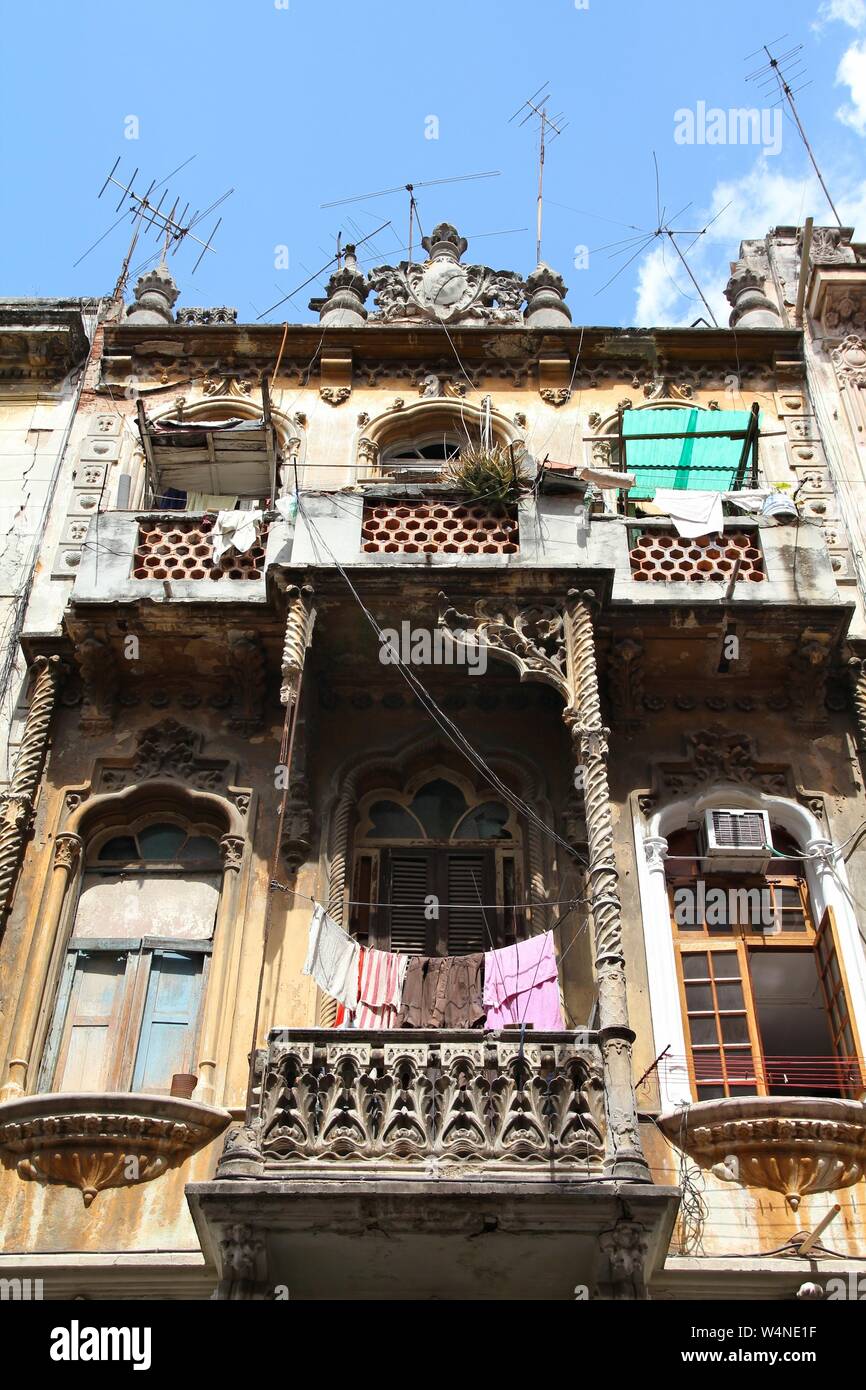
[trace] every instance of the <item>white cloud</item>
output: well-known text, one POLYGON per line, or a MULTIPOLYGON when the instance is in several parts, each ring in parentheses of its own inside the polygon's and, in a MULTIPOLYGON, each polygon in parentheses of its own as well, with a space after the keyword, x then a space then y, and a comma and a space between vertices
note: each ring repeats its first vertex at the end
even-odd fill
POLYGON ((819 30, 827 23, 837 21, 847 24, 851 28, 858 29, 866 23, 866 0, 824 0, 819 8, 817 20, 812 25, 813 30, 819 30))
POLYGON ((849 87, 851 102, 839 108, 836 113, 837 118, 861 135, 866 135, 866 40, 850 44, 840 61, 836 76, 836 85, 843 85, 849 87))

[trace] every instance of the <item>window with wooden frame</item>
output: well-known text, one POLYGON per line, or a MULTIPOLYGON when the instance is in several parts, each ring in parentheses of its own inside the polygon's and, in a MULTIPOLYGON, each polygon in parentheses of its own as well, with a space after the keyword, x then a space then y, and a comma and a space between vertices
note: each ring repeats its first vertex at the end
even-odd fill
POLYGON ((521 837, 513 812, 502 802, 474 792, 467 783, 437 770, 413 781, 404 793, 388 789, 367 794, 360 803, 351 894, 350 925, 362 945, 416 955, 462 955, 510 944, 526 935, 529 927, 521 909, 521 837))
POLYGON ((177 819, 146 822, 128 832, 104 835, 90 843, 39 1077, 40 1091, 139 1091, 168 1094, 174 1074, 193 1072, 199 1018, 222 879, 222 864, 218 841, 177 819))
POLYGON ((861 1051, 849 1008, 844 969, 831 909, 815 927, 798 847, 780 828, 773 827, 773 843, 778 853, 766 875, 702 874, 697 835, 687 830, 669 836, 666 865, 674 940, 693 1094, 698 1101, 748 1095, 860 1096, 863 1090, 861 1051))

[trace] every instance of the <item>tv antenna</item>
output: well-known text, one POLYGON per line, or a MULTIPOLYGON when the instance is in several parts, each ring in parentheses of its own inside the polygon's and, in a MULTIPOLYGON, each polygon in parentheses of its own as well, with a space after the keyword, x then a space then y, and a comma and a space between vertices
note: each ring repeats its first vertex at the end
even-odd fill
POLYGON ((823 177, 799 116, 794 99, 795 95, 812 83, 801 81, 807 71, 800 56, 804 44, 798 44, 776 57, 770 49, 789 36, 784 34, 768 45, 764 45, 743 60, 747 61, 761 53, 765 54, 768 61, 746 76, 746 81, 755 81, 759 89, 767 93, 775 89, 779 95, 777 104, 787 101, 801 139, 838 226, 842 228, 842 223, 823 177), (800 82, 800 86, 792 87, 793 82, 800 82))
POLYGON ((179 197, 168 207, 163 207, 168 196, 167 182, 196 156, 190 157, 158 183, 153 179, 144 194, 137 193, 133 186, 139 171, 137 167, 126 184, 114 176, 121 159, 115 161, 97 196, 101 198, 110 184, 122 190, 115 211, 122 214, 75 262, 76 267, 117 226, 129 216, 132 220, 132 235, 114 290, 115 299, 121 295, 129 277, 132 256, 141 235, 153 230, 161 241, 161 247, 142 266, 159 257, 164 261, 169 253, 175 254, 187 237, 202 248, 191 273, 194 274, 206 253, 215 251, 212 241, 222 220, 220 216, 204 242, 192 231, 234 192, 233 188, 228 190, 204 210, 196 210, 189 215, 189 202, 179 211, 179 197), (157 202, 155 196, 159 189, 163 190, 157 202))
POLYGON ((321 209, 336 207, 402 192, 407 192, 409 196, 408 213, 408 260, 412 262, 413 256, 414 225, 417 221, 419 231, 423 235, 417 203, 414 195, 415 189, 500 176, 501 171, 484 171, 477 173, 467 174, 448 178, 410 182, 385 189, 328 202, 320 205, 321 209))
POLYGON ((524 125, 534 117, 539 119, 538 187, 537 201, 536 264, 541 262, 543 200, 543 181, 546 146, 562 133, 568 123, 563 121, 564 111, 554 116, 548 116, 547 105, 551 95, 545 89, 549 87, 549 82, 546 82, 523 103, 509 120, 509 124, 525 111, 525 114, 519 124, 524 125))
POLYGON ((339 269, 343 258, 347 252, 352 251, 391 225, 390 221, 386 221, 366 236, 360 239, 354 246, 348 244, 344 247, 340 246, 338 234, 338 250, 329 260, 326 264, 313 273, 303 282, 281 298, 281 299, 257 316, 257 322, 265 317, 308 285, 319 279, 330 267, 336 263, 339 269))
POLYGON ((666 217, 666 207, 661 205, 659 172, 657 158, 653 151, 656 188, 656 226, 652 229, 641 228, 631 224, 622 224, 639 234, 595 249, 605 250, 612 246, 618 248, 611 252, 611 258, 633 252, 617 271, 595 294, 599 294, 617 279, 629 265, 646 251, 656 241, 666 238, 684 267, 715 327, 720 326, 676 239, 681 236, 690 236, 694 239, 686 250, 690 250, 695 243, 726 210, 731 205, 730 201, 700 229, 677 229, 671 225, 693 205, 689 202, 670 218, 666 217))

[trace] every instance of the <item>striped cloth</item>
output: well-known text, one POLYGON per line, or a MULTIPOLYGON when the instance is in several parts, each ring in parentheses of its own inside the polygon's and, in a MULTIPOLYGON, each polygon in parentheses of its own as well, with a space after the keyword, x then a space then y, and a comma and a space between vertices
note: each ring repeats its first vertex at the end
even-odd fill
POLYGON ((403 987, 408 961, 408 955, 369 949, 363 952, 360 975, 358 1007, 355 1016, 355 1027, 359 1029, 390 1029, 394 1027, 396 1015, 402 1000, 403 987))

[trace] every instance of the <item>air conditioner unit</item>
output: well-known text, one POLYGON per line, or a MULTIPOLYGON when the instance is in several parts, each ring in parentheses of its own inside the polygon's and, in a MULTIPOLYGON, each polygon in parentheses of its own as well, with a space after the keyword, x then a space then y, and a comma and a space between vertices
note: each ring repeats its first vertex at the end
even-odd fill
POLYGON ((772 842, 769 818, 766 812, 740 809, 717 808, 704 813, 703 834, 704 871, 765 873, 771 858, 772 842))

